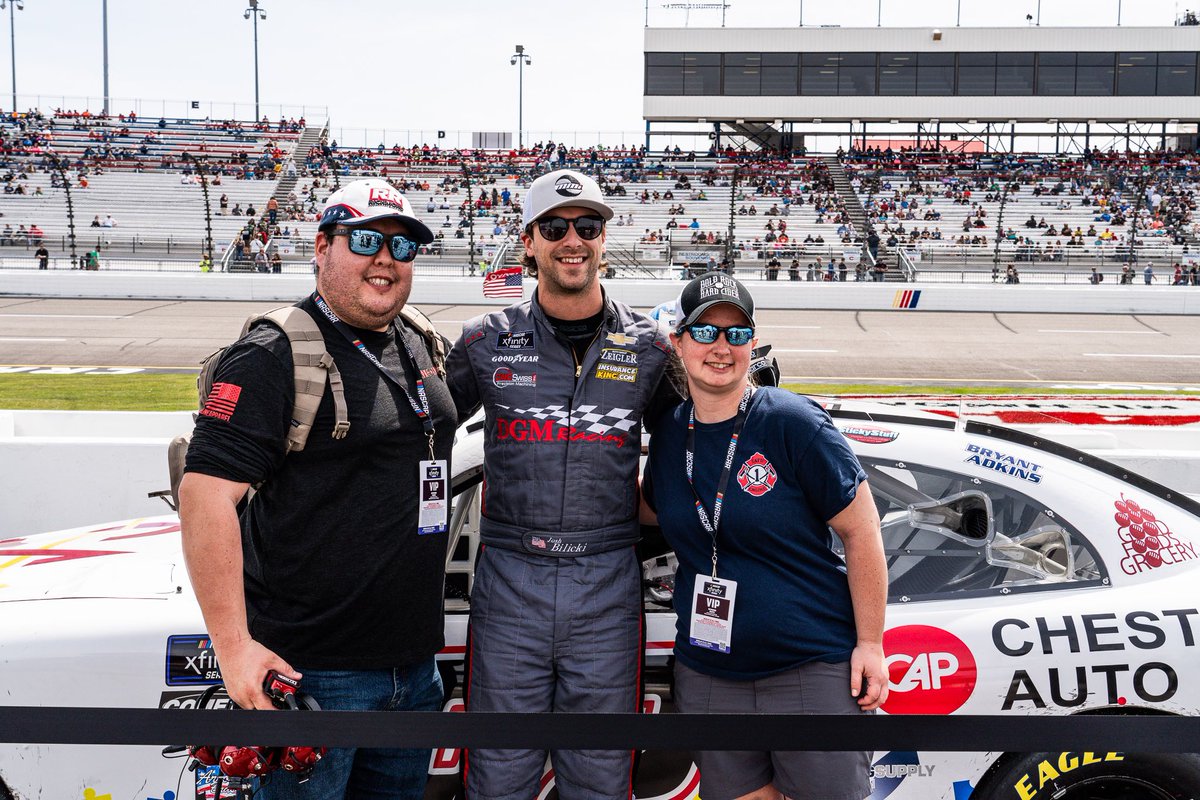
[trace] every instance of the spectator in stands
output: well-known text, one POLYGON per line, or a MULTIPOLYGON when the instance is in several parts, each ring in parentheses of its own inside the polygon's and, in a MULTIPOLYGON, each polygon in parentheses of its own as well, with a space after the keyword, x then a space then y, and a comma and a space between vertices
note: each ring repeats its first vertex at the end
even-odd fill
POLYGON ((848 269, 847 265, 844 258, 840 258, 838 265, 838 280, 841 282, 846 282, 848 269))
POLYGON ((277 220, 278 212, 278 202, 274 196, 273 196, 268 199, 266 206, 267 217, 270 225, 275 225, 277 220))
POLYGON ((111 214, 106 214, 105 219, 101 222, 101 227, 108 228, 113 228, 117 227, 117 223, 111 214))
POLYGON ((49 253, 45 246, 39 243, 39 247, 35 252, 35 256, 38 262, 38 270, 48 270, 49 253))
POLYGON ((1088 279, 1090 284, 1094 285, 1098 285, 1102 280, 1102 276, 1098 273, 1097 268, 1093 266, 1091 269, 1091 273, 1088 279))
POLYGON ((1155 278, 1153 267, 1153 263, 1148 261, 1143 271, 1144 281, 1144 285, 1151 285, 1155 278))
POLYGON ((241 216, 243 212, 240 206, 240 204, 235 202, 231 214, 234 216, 241 216))
POLYGON ((778 279, 781 263, 779 259, 776 255, 773 255, 768 262, 766 270, 766 280, 771 281, 779 280, 778 279))
POLYGON ((800 266, 797 258, 793 258, 788 269, 789 281, 800 281, 800 266))
POLYGON ((280 253, 277 249, 270 257, 271 272, 274 274, 281 274, 282 270, 282 258, 280 253))
POLYGON ((227 194, 223 193, 219 200, 219 214, 223 216, 227 214, 229 205, 229 200, 227 194))
POLYGON ((244 214, 248 217, 256 217, 256 210, 251 202, 247 207, 244 214))
POLYGON ((101 227, 101 221, 99 215, 95 215, 93 219, 94 220, 90 223, 90 227, 97 228, 101 227))

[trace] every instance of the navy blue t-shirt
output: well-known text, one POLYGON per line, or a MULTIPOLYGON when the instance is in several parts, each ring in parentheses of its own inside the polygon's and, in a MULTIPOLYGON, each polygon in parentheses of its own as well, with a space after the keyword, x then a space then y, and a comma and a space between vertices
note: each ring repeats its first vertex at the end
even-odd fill
MULTIPOLYGON (((664 416, 651 437, 643 491, 679 561, 674 599, 677 616, 676 658, 690 669, 731 680, 752 680, 776 674, 809 661, 839 662, 848 660, 857 640, 844 562, 831 550, 832 536, 826 523, 849 505, 867 474, 824 410, 811 400, 781 389, 767 387, 755 391, 737 447, 725 493, 717 540, 718 578, 737 581, 730 653, 721 653, 688 643, 695 575, 711 575, 712 538, 700 523, 684 466, 690 402, 664 416)), ((695 488, 710 515, 735 420, 695 425, 695 488)))

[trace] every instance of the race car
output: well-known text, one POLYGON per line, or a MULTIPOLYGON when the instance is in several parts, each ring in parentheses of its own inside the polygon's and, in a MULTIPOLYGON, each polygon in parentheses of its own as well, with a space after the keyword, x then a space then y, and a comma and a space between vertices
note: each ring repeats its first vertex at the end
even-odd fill
MULTIPOLYGON (((1200 622, 1197 586, 1200 504, 1184 495, 1083 453, 1004 427, 912 411, 829 400, 825 406, 865 467, 879 509, 889 570, 889 606, 884 644, 892 688, 883 713, 937 715, 1200 714, 1200 673, 1195 668, 1200 622)), ((0 540, 0 703, 17 706, 188 708, 221 676, 182 562, 178 519, 168 515, 0 540)), ((1183 798, 1200 796, 1200 757, 1194 754, 1082 753, 944 753, 895 750, 873 756, 873 798, 898 800, 1183 798)), ((215 768, 185 771, 185 759, 165 759, 158 747, 0 745, 0 800, 46 798, 73 800, 173 800, 220 797, 215 768)), ((482 475, 482 438, 476 422, 461 429, 455 447, 451 543, 447 559, 446 648, 438 658, 451 688, 464 658, 482 475)), ((671 603, 673 556, 650 552, 646 564, 647 712, 669 711, 671 654, 676 628, 671 603)), ((697 772, 684 752, 645 752, 634 787, 639 799, 674 800, 696 797, 697 772)), ((431 755, 429 798, 460 796, 459 753, 436 749, 431 755)), ((450 692, 445 710, 462 710, 458 691, 450 692)), ((554 794, 552 773, 541 796, 554 794)))

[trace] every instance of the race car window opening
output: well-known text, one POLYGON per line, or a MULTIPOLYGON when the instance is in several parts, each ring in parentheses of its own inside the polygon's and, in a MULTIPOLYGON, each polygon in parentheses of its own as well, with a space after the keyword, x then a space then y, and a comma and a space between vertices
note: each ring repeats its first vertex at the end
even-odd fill
POLYGON ((903 465, 860 458, 878 507, 889 572, 889 601, 901 601, 1014 591, 1042 590, 1059 586, 1101 582, 1105 571, 1088 540, 1073 526, 1029 496, 1005 486, 922 465, 903 465))

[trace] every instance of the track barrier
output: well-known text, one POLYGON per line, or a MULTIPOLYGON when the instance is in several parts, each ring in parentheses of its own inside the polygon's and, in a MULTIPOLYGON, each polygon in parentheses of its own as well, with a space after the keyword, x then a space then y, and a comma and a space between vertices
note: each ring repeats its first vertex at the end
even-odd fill
POLYGON ((954 752, 1033 752, 1037 751, 1182 753, 1200 750, 1200 717, 1095 715, 1053 716, 981 715, 945 716, 923 715, 653 714, 374 712, 327 711, 301 714, 256 713, 170 709, 128 709, 0 706, 0 743, 155 745, 221 741, 252 742, 266 746, 286 746, 302 740, 334 747, 605 749, 697 750, 702 749, 831 751, 846 750, 912 750, 954 752))

